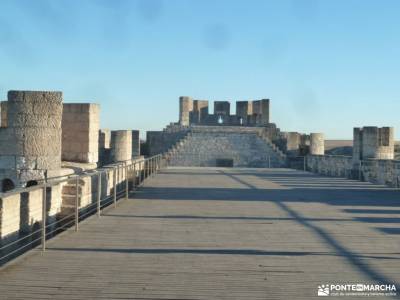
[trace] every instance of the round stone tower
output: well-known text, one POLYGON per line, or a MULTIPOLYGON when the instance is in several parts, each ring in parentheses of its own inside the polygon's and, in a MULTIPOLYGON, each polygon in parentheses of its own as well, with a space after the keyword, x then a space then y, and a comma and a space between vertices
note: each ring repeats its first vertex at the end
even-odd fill
POLYGON ((394 159, 394 131, 393 127, 383 127, 381 128, 369 126, 367 127, 363 127, 362 132, 362 159, 374 158, 375 159, 394 159))
POLYGON ((325 151, 324 142, 324 134, 322 133, 311 133, 310 136, 310 154, 313 155, 324 155, 325 151))
POLYGON ((62 92, 24 91, 9 91, 7 105, 7 127, 0 130, 0 157, 3 163, 0 167, 3 179, 8 175, 16 186, 22 186, 34 184, 35 181, 43 179, 47 176, 51 177, 47 171, 58 170, 61 168, 61 137, 62 105, 62 92), (4 144, 3 140, 8 142, 4 144))
POLYGON ((193 109, 193 101, 191 97, 183 96, 182 95, 179 99, 179 123, 184 126, 189 126, 190 124, 190 113, 193 109))
POLYGON ((130 130, 118 130, 116 131, 112 131, 111 133, 110 150, 111 148, 110 154, 110 158, 111 162, 117 162, 130 160, 132 157, 132 134, 130 130))

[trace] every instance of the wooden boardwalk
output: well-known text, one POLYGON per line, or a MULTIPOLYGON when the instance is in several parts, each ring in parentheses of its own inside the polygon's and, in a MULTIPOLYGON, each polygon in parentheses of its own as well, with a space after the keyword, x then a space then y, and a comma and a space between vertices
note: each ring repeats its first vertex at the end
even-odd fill
POLYGON ((206 168, 174 168, 163 172, 146 182, 145 187, 131 195, 130 199, 119 202, 117 208, 108 208, 100 219, 94 216, 82 223, 79 232, 70 231, 47 242, 49 249, 43 254, 37 249, 0 270, 0 299, 309 299, 316 298, 318 285, 336 283, 395 283, 400 290, 400 191, 371 184, 326 177, 285 169, 228 169, 206 168))

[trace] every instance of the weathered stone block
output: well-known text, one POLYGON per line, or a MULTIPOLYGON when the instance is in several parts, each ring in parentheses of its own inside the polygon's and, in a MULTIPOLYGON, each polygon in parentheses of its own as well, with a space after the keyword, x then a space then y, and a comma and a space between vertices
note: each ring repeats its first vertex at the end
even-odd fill
POLYGON ((98 104, 84 103, 65 103, 64 108, 62 122, 62 128, 63 132, 62 137, 62 159, 66 161, 74 161, 86 163, 94 163, 98 162, 99 125, 99 116, 100 108, 98 104))

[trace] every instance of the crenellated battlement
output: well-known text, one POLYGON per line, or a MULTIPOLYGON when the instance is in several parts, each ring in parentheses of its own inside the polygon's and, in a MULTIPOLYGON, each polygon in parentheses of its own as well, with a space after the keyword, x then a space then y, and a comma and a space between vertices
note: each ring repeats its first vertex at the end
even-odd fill
POLYGON ((230 114, 230 101, 214 101, 214 110, 213 114, 209 114, 209 104, 208 100, 193 100, 191 97, 183 96, 179 98, 179 124, 186 126, 195 125, 212 125, 235 126, 267 126, 270 122, 270 100, 266 99, 250 101, 236 101, 236 114, 230 114))

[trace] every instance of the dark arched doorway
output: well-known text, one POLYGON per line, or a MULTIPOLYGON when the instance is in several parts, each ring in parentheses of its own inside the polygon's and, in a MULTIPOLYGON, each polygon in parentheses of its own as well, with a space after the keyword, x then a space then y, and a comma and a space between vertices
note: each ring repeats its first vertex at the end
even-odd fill
POLYGON ((12 180, 7 178, 3 180, 2 181, 2 192, 6 192, 11 190, 15 188, 15 186, 12 180))

